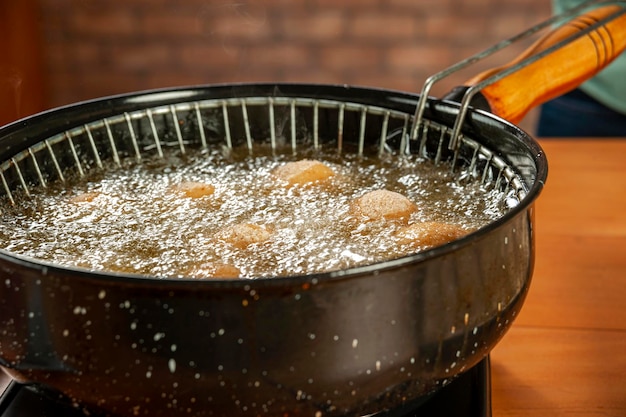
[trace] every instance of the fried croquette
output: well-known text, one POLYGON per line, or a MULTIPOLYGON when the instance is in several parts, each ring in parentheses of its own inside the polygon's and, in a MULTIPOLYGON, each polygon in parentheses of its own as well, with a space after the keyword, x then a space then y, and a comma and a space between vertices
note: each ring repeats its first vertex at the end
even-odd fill
POLYGON ((349 210, 353 216, 364 218, 369 221, 384 220, 398 221, 403 223, 407 223, 411 214, 417 210, 417 206, 404 196, 398 193, 383 189, 367 193, 353 201, 349 210))
POLYGON ((207 183, 192 181, 185 181, 171 186, 171 189, 177 192, 182 193, 186 197, 194 199, 212 195, 214 194, 215 188, 213 185, 207 183))
POLYGON ((252 223, 240 223, 227 228, 218 233, 218 238, 221 240, 241 249, 245 248, 252 244, 265 242, 271 238, 272 234, 271 230, 265 226, 252 223))
POLYGON ((457 239, 469 233, 469 231, 458 225, 449 223, 430 221, 432 222, 422 222, 409 225, 401 229, 395 234, 399 244, 425 248, 441 245, 457 239))
POLYGON ((321 182, 325 182, 336 174, 330 167, 320 161, 312 160, 299 160, 301 161, 290 162, 275 168, 271 173, 277 178, 286 182, 290 185, 301 185, 321 182))

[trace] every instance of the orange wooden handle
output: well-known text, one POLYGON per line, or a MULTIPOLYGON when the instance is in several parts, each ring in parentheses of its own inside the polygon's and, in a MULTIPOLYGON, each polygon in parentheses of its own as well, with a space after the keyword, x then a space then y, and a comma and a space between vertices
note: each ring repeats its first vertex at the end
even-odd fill
MULTIPOLYGON (((533 107, 570 91, 597 73, 606 66, 626 48, 626 13, 616 18, 563 47, 485 88, 481 92, 488 102, 493 113, 513 123, 519 122, 533 107)), ((574 19, 544 36, 513 61, 504 66, 486 71, 467 81, 465 85, 472 86, 499 71, 513 66, 524 59, 545 50, 575 33, 583 30, 615 12, 623 9, 619 6, 605 6, 591 11, 574 19)))

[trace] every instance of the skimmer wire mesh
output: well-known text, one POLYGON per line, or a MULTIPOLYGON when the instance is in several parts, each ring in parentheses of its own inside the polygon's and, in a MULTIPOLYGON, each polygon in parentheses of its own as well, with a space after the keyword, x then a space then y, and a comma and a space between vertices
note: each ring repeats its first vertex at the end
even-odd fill
POLYGON ((456 149, 448 150, 451 128, 426 120, 417 139, 409 139, 412 114, 393 109, 344 101, 286 97, 248 97, 238 98, 201 100, 154 107, 119 114, 69 128, 33 145, 0 164, 0 193, 15 204, 17 189, 29 196, 36 187, 45 187, 52 181, 65 181, 69 169, 83 175, 90 170, 101 168, 106 160, 119 165, 123 158, 134 158, 139 161, 173 151, 183 153, 200 148, 245 146, 253 152, 256 144, 269 144, 278 150, 296 153, 301 149, 335 147, 337 152, 368 153, 418 154, 437 163, 449 161, 453 169, 461 171, 461 177, 480 181, 484 186, 496 188, 519 201, 526 195, 526 188, 511 166, 504 160, 476 141, 462 135, 456 149))

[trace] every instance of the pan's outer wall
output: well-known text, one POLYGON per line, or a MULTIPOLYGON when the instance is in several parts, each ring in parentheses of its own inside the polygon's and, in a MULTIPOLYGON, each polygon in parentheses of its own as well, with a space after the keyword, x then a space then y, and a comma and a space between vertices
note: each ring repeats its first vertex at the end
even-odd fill
POLYGON ((258 414, 274 415, 296 411, 309 415, 316 411, 363 414, 394 406, 427 393, 483 358, 506 331, 524 299, 532 268, 530 223, 527 213, 521 213, 510 225, 459 249, 421 263, 357 276, 302 285, 285 280, 279 285, 256 289, 222 289, 192 285, 161 285, 126 283, 68 274, 51 269, 46 273, 2 259, 0 266, 3 282, 0 293, 0 357, 18 379, 36 381, 60 390, 74 398, 128 416, 138 409, 150 416, 170 415, 173 410, 203 410, 198 415, 258 414))
MULTIPOLYGON (((61 391, 73 399, 121 415, 171 416, 174 412, 203 416, 314 414, 362 415, 394 407, 427 394, 485 357, 506 331, 523 303, 532 273, 534 251, 532 204, 527 203, 492 225, 461 240, 416 257, 341 274, 243 282, 152 280, 76 271, 37 264, 0 252, 0 356, 2 365, 16 378, 61 391)), ((498 133, 500 137, 485 136, 501 154, 523 163, 522 169, 530 187, 537 176, 542 182, 546 175, 529 164, 541 152, 522 132, 488 115, 479 115, 467 125, 477 135, 481 130, 498 133)), ((14 152, 33 139, 68 127, 45 114, 0 130, 0 138, 14 152), (20 136, 20 126, 30 133, 20 136)), ((417 97, 395 93, 332 87, 303 86, 304 93, 359 96, 388 105, 409 106, 417 97)), ((140 102, 134 97, 111 99, 66 110, 82 123, 117 109, 117 103, 126 110, 140 102)), ((449 106, 444 104, 441 118, 449 117, 449 106)), ((281 86, 282 92, 300 89, 296 86, 281 86)), ((235 87, 224 92, 244 93, 235 87)))

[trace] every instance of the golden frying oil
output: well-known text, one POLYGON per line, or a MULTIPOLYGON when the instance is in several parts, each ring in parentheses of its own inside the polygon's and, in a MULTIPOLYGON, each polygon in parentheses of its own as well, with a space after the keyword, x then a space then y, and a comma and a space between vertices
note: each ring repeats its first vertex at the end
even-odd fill
POLYGON ((245 278, 307 274, 342 269, 405 255, 416 249, 399 246, 394 236, 400 225, 386 221, 367 222, 351 217, 349 209, 351 201, 369 191, 386 189, 402 194, 418 206, 409 222, 440 221, 458 224, 469 230, 480 227, 502 215, 507 210, 502 192, 486 190, 477 183, 462 183, 447 163, 437 165, 414 156, 353 156, 319 151, 306 153, 277 155, 268 150, 256 149, 253 156, 247 150, 200 152, 140 162, 125 161, 122 168, 112 167, 31 192, 32 196, 20 198, 15 206, 4 204, 0 226, 0 244, 9 251, 64 265, 104 271, 118 271, 162 277, 183 277, 200 265, 216 263, 235 266, 245 278), (321 160, 336 172, 329 181, 314 185, 286 187, 272 176, 271 171, 279 165, 304 158, 321 160), (266 227, 272 232, 269 240, 244 247, 235 247, 219 238, 220 231, 239 223, 252 223, 266 227), (210 184, 215 188, 213 194, 189 199, 172 187, 186 181, 210 184))

